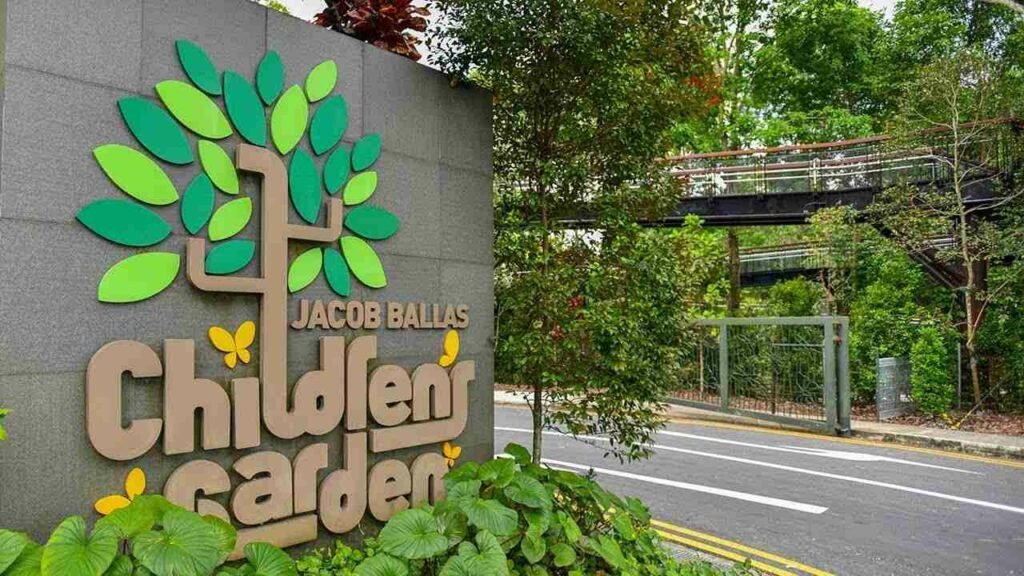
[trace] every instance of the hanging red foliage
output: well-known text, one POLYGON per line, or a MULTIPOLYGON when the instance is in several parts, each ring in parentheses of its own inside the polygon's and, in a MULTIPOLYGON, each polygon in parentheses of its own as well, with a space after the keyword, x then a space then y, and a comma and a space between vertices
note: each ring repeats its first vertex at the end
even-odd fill
POLYGON ((431 13, 426 7, 414 6, 412 0, 325 0, 326 8, 315 17, 314 24, 350 35, 364 41, 414 60, 418 60, 422 57, 417 49, 420 39, 410 32, 425 32, 427 25, 426 17, 431 13))

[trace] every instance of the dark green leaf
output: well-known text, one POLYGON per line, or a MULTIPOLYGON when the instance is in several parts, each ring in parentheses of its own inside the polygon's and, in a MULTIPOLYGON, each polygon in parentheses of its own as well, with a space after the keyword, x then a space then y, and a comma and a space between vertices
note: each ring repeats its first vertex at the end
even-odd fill
POLYGON ((532 462, 531 456, 528 450, 520 445, 514 443, 510 443, 506 445, 504 452, 514 458, 517 464, 524 466, 532 462))
POLYGON ((241 136, 254 145, 261 146, 266 146, 266 120, 263 106, 257 94, 247 80, 233 71, 228 70, 224 75, 224 98, 229 118, 241 136))
POLYGON ((273 104, 280 94, 283 87, 284 77, 284 68, 279 55, 276 51, 268 51, 259 65, 256 75, 257 88, 262 99, 268 106, 273 104))
POLYGON ((212 182, 205 173, 198 173, 185 190, 180 208, 183 225, 190 234, 197 234, 207 223, 212 215, 215 204, 215 194, 212 182))
POLYGON ((138 247, 152 246, 166 239, 171 234, 171 228, 165 221, 152 211, 134 202, 114 199, 103 199, 92 202, 81 209, 76 217, 82 224, 96 234, 108 240, 125 246, 138 247))
POLYGON ((350 173, 350 162, 349 151, 343 147, 339 147, 330 155, 324 167, 323 178, 329 194, 333 195, 337 193, 347 181, 350 173))
POLYGON ((308 223, 315 224, 318 220, 323 202, 321 192, 319 173, 313 159, 304 151, 298 148, 293 155, 289 167, 289 193, 292 204, 300 216, 308 223))
POLYGON ((509 485, 504 488, 504 494, 510 499, 520 504, 533 508, 549 508, 551 505, 551 498, 549 493, 539 481, 534 478, 524 475, 518 475, 509 485))
POLYGON ((176 46, 179 60, 187 76, 198 88, 211 95, 218 95, 222 94, 221 85, 216 67, 204 50, 195 44, 185 39, 177 39, 176 46))
POLYGON ((347 228, 364 238, 372 240, 384 240, 394 235, 399 230, 399 221, 397 217, 387 210, 375 206, 363 205, 350 210, 345 217, 344 223, 347 228))
POLYGON ((193 162, 194 157, 187 138, 177 123, 165 110, 149 100, 138 97, 126 97, 118 101, 119 110, 126 124, 139 143, 157 157, 169 163, 183 165, 193 162))
POLYGON ((324 270, 326 279, 332 290, 338 295, 344 297, 348 297, 351 292, 351 287, 350 272, 346 263, 343 257, 339 251, 333 248, 326 248, 324 251, 324 270))
POLYGON ((565 543, 560 542, 551 547, 551 552, 553 556, 554 564, 557 567, 567 567, 573 565, 576 561, 577 556, 575 549, 565 543))
POLYGON ((534 564, 540 561, 546 553, 546 544, 543 537, 532 531, 527 531, 520 545, 520 549, 529 563, 534 564))
POLYGON ((310 143, 312 148, 317 155, 322 154, 337 144, 341 139, 348 125, 348 106, 342 95, 336 95, 329 98, 320 104, 312 119, 310 129, 310 143))
POLYGON ((375 132, 364 137, 355 143, 352 153, 352 167, 357 172, 365 170, 374 164, 380 156, 382 144, 380 135, 375 132))
POLYGON ((255 252, 255 242, 248 240, 233 240, 214 246, 206 256, 205 269, 208 274, 219 275, 225 275, 234 273, 244 268, 251 262, 255 252))
POLYGON ((467 506, 464 510, 471 525, 487 531, 498 536, 506 536, 514 532, 518 526, 518 516, 515 511, 494 500, 477 499, 467 506))

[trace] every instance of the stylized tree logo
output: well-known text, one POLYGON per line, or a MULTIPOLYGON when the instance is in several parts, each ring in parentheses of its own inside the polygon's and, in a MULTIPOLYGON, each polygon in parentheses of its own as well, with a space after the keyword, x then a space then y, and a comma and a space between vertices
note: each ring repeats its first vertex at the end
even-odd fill
MULTIPOLYGON (((330 59, 319 64, 306 76, 304 88, 294 85, 283 91, 284 70, 278 53, 269 50, 259 65, 254 86, 235 71, 220 73, 205 52, 195 44, 181 38, 175 43, 181 64, 192 84, 172 79, 158 83, 154 89, 166 109, 142 97, 125 97, 118 104, 124 121, 141 146, 158 159, 173 165, 190 165, 196 160, 182 126, 199 136, 197 151, 202 170, 189 184, 180 199, 180 217, 187 232, 195 237, 204 229, 213 246, 207 254, 205 238, 190 238, 187 247, 187 278, 202 291, 261 294, 263 327, 286 323, 287 291, 296 292, 311 284, 322 270, 331 289, 344 298, 351 293, 350 273, 365 286, 378 289, 388 284, 380 259, 366 240, 386 240, 398 231, 399 220, 385 209, 364 204, 377 189, 377 173, 369 170, 381 153, 380 135, 366 135, 349 150, 339 145, 348 123, 347 103, 341 94, 331 94, 337 82, 337 66, 330 59), (260 241, 261 278, 229 276, 245 268, 257 253, 255 241, 234 238, 249 224, 253 213, 253 199, 241 196, 218 205, 214 187, 229 196, 240 196, 238 169, 263 174, 260 241), (292 239, 329 244, 304 251, 288 265, 288 241, 292 239), (329 153, 321 176, 311 155, 296 147, 308 130, 311 149, 318 157, 329 153), (216 141, 230 138, 236 130, 241 137, 234 162, 216 141), (286 195, 300 218, 310 225, 289 224, 286 195), (329 196, 326 227, 317 226, 324 205, 323 188, 329 196), (280 156, 269 149, 265 105, 271 108, 269 137, 280 156), (213 100, 223 96, 225 114, 213 100), (310 105, 319 102, 310 122, 310 105), (343 226, 355 234, 341 236, 343 226), (291 154, 287 170, 282 159, 291 154), (343 206, 354 206, 343 217, 343 206)), ((165 171, 145 153, 122 144, 104 144, 93 151, 99 166, 120 189, 142 204, 125 199, 102 199, 86 205, 76 216, 83 225, 107 240, 129 247, 153 247, 171 236, 171 225, 145 205, 164 206, 179 202, 179 194, 165 171)), ((152 251, 133 255, 118 262, 107 271, 98 285, 99 301, 125 304, 148 299, 169 287, 182 267, 179 253, 152 251)))

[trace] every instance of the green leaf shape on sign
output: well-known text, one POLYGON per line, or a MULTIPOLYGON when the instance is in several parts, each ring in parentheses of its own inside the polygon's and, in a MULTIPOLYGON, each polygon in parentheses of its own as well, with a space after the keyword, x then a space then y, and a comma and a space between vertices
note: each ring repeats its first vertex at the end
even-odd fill
POLYGON ((359 238, 351 236, 341 237, 342 252, 349 267, 355 277, 362 283, 371 288, 382 288, 387 285, 387 279, 379 257, 369 244, 359 238))
POLYGON ((268 106, 272 105, 280 94, 283 87, 284 77, 284 68, 279 55, 276 51, 268 51, 260 62, 256 74, 256 81, 257 89, 261 98, 268 106))
POLYGON ((293 293, 300 291, 310 285, 320 273, 324 263, 323 252, 320 248, 312 248, 299 255, 290 265, 288 275, 288 287, 290 292, 293 293))
POLYGON ((498 536, 508 536, 515 532, 518 526, 518 516, 515 511, 505 506, 496 500, 482 499, 477 499, 464 509, 470 524, 498 536))
POLYGON ((564 542, 560 542, 552 546, 550 550, 553 556, 554 564, 557 567, 565 567, 575 564, 577 556, 575 549, 564 542))
POLYGON ((329 98, 322 103, 314 114, 310 126, 310 145, 316 154, 320 155, 336 145, 341 139, 348 125, 348 106, 343 96, 336 95, 329 98))
POLYGON ((299 86, 293 84, 280 98, 275 106, 271 116, 271 135, 275 146, 282 155, 288 154, 298 143, 305 132, 309 114, 308 103, 304 94, 299 86))
POLYGON ((254 576, 297 576, 297 570, 294 562, 286 553, 272 545, 261 542, 247 544, 244 549, 245 557, 255 570, 254 576))
POLYGON ((379 541, 383 550, 389 554, 405 559, 412 560, 429 558, 445 552, 448 548, 448 538, 439 532, 436 522, 432 514, 422 509, 407 509, 392 517, 380 532, 379 541))
POLYGON ((344 221, 345 226, 353 232, 364 238, 372 240, 385 240, 394 235, 399 230, 399 220, 394 214, 382 208, 367 205, 357 207, 346 214, 344 221))
POLYGON ((216 210, 211 219, 208 230, 209 238, 215 242, 232 237, 244 229, 251 219, 253 208, 251 198, 246 197, 230 201, 216 210))
POLYGON ((216 67, 204 50, 197 45, 185 39, 177 39, 176 44, 178 57, 183 69, 190 80, 203 91, 211 95, 218 95, 222 93, 218 73, 216 67))
POLYGON ((24 534, 7 530, 0 530, 0 575, 15 562, 30 542, 29 538, 24 534))
POLYGON ((311 155, 298 148, 293 155, 289 165, 289 194, 292 204, 302 219, 311 224, 315 224, 318 220, 323 203, 322 199, 319 173, 311 155))
POLYGON ((550 494, 546 490, 541 482, 534 478, 524 475, 518 475, 513 482, 504 488, 504 495, 515 502, 531 508, 550 508, 552 503, 550 494))
POLYGON ((515 476, 516 468, 515 461, 508 458, 496 458, 487 462, 480 467, 479 475, 481 480, 497 487, 503 487, 508 485, 515 476))
POLYGON ((324 166, 323 175, 323 180, 328 192, 332 196, 338 192, 347 180, 350 173, 350 158, 349 151, 342 147, 338 147, 328 158, 324 166))
POLYGON ((225 106, 232 123, 244 139, 257 146, 266 146, 266 122, 263 104, 256 92, 246 79, 233 71, 228 70, 224 75, 224 92, 225 106))
POLYGON ((232 240, 216 246, 207 254, 205 262, 205 269, 208 274, 219 275, 226 275, 240 271, 251 262, 255 253, 255 242, 248 240, 232 240))
POLYGON ((340 252, 333 248, 326 248, 324 252, 324 271, 327 282, 331 289, 338 295, 344 297, 348 297, 351 293, 350 271, 343 257, 340 252))
POLYGON ((356 576, 409 576, 410 572, 406 564, 399 560, 386 554, 379 554, 366 559, 357 566, 354 572, 356 576))
POLYGON ((116 556, 119 542, 117 532, 109 527, 100 527, 88 535, 84 519, 79 516, 72 516, 61 522, 51 535, 43 550, 41 565, 41 572, 48 576, 97 576, 102 574, 111 564, 116 556))
POLYGON ((216 187, 226 193, 234 195, 238 194, 239 188, 238 175, 229 155, 218 144, 205 140, 200 140, 198 146, 201 163, 205 172, 216 187))
POLYGON ((221 558, 220 541, 216 528, 194 513, 183 510, 171 510, 164 515, 161 531, 151 531, 140 535, 133 542, 132 555, 148 570, 160 576, 193 575, 209 575, 219 563, 221 558))
POLYGON ((382 146, 381 136, 377 133, 372 133, 367 135, 355 143, 352 152, 352 168, 356 171, 361 171, 365 170, 374 164, 378 159, 380 155, 382 146))
POLYGON ((162 206, 171 204, 178 200, 178 194, 167 174, 152 160, 144 154, 132 148, 117 144, 108 144, 97 147, 93 152, 96 159, 101 168, 116 186, 129 195, 140 201, 151 205, 162 206))
POLYGON ((134 568, 134 564, 129 557, 118 555, 107 570, 103 574, 103 576, 133 576, 134 568))
POLYGON ((346 186, 343 195, 344 204, 350 206, 361 204, 370 198, 375 191, 378 183, 378 177, 376 172, 364 172, 353 177, 346 186))
POLYGON ((173 116, 187 128, 193 132, 205 138, 218 139, 226 138, 232 134, 231 127, 223 113, 213 100, 191 85, 184 82, 173 80, 167 80, 157 84, 155 88, 158 95, 173 116))
POLYGON ((337 79, 337 64, 332 60, 325 60, 312 69, 306 78, 305 83, 306 94, 310 102, 316 102, 326 97, 334 89, 337 79))
POLYGON ((43 553, 43 547, 33 542, 29 542, 16 560, 3 574, 5 576, 41 576, 41 565, 43 553))
POLYGON ((206 225, 212 215, 215 204, 215 195, 212 182, 204 172, 196 175, 184 192, 180 209, 182 222, 188 232, 195 235, 206 225))
POLYGON ((541 560, 545 555, 547 551, 546 544, 543 537, 531 531, 528 530, 520 544, 520 549, 529 563, 535 564, 541 560))
POLYGON ((178 254, 162 252, 149 252, 131 256, 117 263, 106 272, 100 281, 97 292, 99 301, 110 303, 132 303, 148 299, 165 290, 176 278, 180 267, 180 258, 178 254))
POLYGON ((171 226, 154 212, 132 201, 117 199, 100 199, 85 206, 75 215, 79 222, 96 234, 112 242, 126 246, 137 247, 145 247, 154 245, 166 239, 171 233, 171 226))
POLYGON ((155 156, 171 164, 184 165, 193 163, 194 157, 187 138, 177 123, 165 110, 149 100, 138 97, 127 97, 119 100, 118 105, 121 115, 129 129, 142 146, 155 156))
POLYGON ((109 526, 117 532, 120 539, 132 539, 139 535, 152 529, 156 521, 156 514, 148 507, 138 505, 134 503, 114 511, 97 521, 96 527, 109 526))

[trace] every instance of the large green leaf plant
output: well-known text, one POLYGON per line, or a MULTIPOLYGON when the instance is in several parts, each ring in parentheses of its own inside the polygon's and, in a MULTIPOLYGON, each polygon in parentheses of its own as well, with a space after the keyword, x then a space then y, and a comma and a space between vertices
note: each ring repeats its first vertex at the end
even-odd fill
MULTIPOLYGON (((332 245, 310 248, 295 258, 287 274, 291 292, 305 288, 322 272, 333 291, 344 297, 351 293, 350 274, 367 287, 380 288, 388 283, 383 265, 369 242, 384 240, 398 232, 398 218, 385 209, 365 204, 377 189, 378 173, 371 169, 381 154, 381 137, 375 133, 363 136, 349 148, 340 143, 348 125, 348 106, 342 94, 334 94, 339 71, 333 60, 326 60, 310 70, 302 85, 285 86, 285 70, 278 53, 269 50, 256 70, 254 83, 232 70, 220 71, 203 49, 186 39, 176 41, 177 56, 189 81, 165 80, 154 86, 158 101, 133 95, 117 102, 123 119, 139 148, 116 143, 99 145, 93 152, 96 161, 115 186, 129 197, 99 199, 82 207, 76 217, 82 225, 104 239, 132 249, 150 249, 171 237, 172 227, 162 214, 172 204, 186 232, 194 237, 204 233, 213 245, 204 259, 207 274, 226 275, 242 271, 255 258, 257 243, 242 234, 257 211, 253 199, 245 195, 229 152, 237 142, 276 150, 287 165, 289 196, 293 210, 303 222, 314 225, 321 219, 325 198, 340 195, 347 209, 344 226, 349 232, 332 245), (202 168, 180 194, 169 175, 157 160, 175 167, 197 164, 202 168), (310 153, 298 145, 308 135, 310 153)), ((129 303, 151 298, 170 286, 182 270, 181 254, 171 251, 140 251, 114 264, 101 279, 97 293, 100 302, 129 303)))
POLYGON ((61 522, 44 545, 35 544, 27 534, 0 529, 0 576, 297 576, 295 564, 286 553, 267 543, 250 543, 244 547, 245 561, 233 566, 224 565, 236 545, 237 533, 229 523, 212 516, 201 516, 172 504, 161 496, 140 495, 130 505, 100 519, 90 532, 83 517, 73 516, 61 522))

